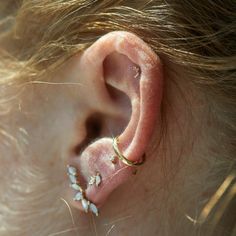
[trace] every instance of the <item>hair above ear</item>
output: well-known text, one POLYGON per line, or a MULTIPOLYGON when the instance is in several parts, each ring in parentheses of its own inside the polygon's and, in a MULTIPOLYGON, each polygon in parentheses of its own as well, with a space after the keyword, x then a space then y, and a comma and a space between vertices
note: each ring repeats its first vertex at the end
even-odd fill
MULTIPOLYGON (((145 42, 135 35, 127 32, 112 32, 99 39, 83 53, 79 59, 77 70, 83 70, 83 82, 93 95, 89 99, 89 105, 91 109, 105 116, 109 116, 110 122, 115 127, 108 127, 115 130, 117 126, 123 127, 119 124, 119 120, 125 120, 127 126, 117 131, 120 140, 117 144, 118 152, 113 148, 114 144, 113 137, 96 139, 93 143, 89 144, 80 155, 70 159, 70 164, 76 167, 83 172, 85 194, 87 199, 100 206, 114 189, 124 182, 128 180, 133 170, 132 163, 138 163, 146 151, 160 116, 160 108, 162 97, 163 78, 161 62, 158 57, 145 42), (98 172, 102 182, 98 186, 90 184, 91 172, 94 177, 98 172), (117 161, 111 161, 112 158, 117 158, 117 161), (131 166, 126 164, 131 162, 131 166)), ((83 206, 80 203, 76 202, 73 204, 80 208, 83 206)))

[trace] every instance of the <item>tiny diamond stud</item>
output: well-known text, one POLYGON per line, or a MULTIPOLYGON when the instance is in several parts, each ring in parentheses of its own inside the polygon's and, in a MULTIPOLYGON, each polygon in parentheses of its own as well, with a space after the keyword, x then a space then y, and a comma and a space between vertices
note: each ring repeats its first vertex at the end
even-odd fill
POLYGON ((102 180, 101 176, 98 172, 95 176, 91 176, 88 183, 90 185, 94 185, 94 184, 98 187, 100 184, 102 180))
POLYGON ((96 177, 95 176, 91 176, 89 181, 89 185, 91 185, 95 184, 96 181, 96 177))
POLYGON ((139 77, 141 72, 139 67, 135 66, 132 67, 133 70, 136 74, 134 76, 135 79, 139 77))
POLYGON ((110 156, 109 159, 113 164, 116 164, 116 156, 114 155, 112 156, 110 156))

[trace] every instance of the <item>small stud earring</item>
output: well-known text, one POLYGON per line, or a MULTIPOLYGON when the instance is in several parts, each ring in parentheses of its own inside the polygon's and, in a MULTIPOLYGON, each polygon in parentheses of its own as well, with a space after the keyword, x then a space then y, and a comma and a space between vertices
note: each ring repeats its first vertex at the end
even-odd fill
POLYGON ((141 72, 140 69, 141 68, 137 66, 133 66, 132 68, 133 70, 136 74, 134 76, 135 79, 139 77, 141 72))
POLYGON ((91 176, 89 181, 89 185, 94 185, 94 184, 98 187, 100 184, 102 180, 101 176, 98 172, 95 176, 91 176))
MULTIPOLYGON (((68 165, 67 168, 67 172, 69 176, 70 183, 70 187, 75 190, 78 191, 75 195, 73 199, 75 201, 80 201, 83 208, 86 213, 89 211, 93 213, 94 213, 97 217, 99 213, 98 209, 95 204, 89 201, 85 196, 85 192, 79 184, 79 182, 77 178, 78 175, 77 170, 76 168, 68 165)), ((94 177, 93 175, 93 180, 97 187, 101 182, 101 176, 98 172, 94 177)))
POLYGON ((95 176, 91 176, 88 183, 89 185, 93 185, 95 182, 95 176))
POLYGON ((114 164, 118 163, 116 161, 116 156, 114 155, 112 156, 111 157, 110 155, 109 160, 114 164))

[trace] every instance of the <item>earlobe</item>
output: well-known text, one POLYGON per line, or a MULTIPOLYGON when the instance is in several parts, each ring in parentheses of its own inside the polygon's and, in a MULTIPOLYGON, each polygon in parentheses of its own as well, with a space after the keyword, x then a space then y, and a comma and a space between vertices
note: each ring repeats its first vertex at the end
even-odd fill
MULTIPOLYGON (((142 161, 142 157, 148 146, 157 122, 160 116, 160 108, 162 96, 162 67, 159 59, 155 53, 149 48, 147 44, 135 35, 127 32, 112 32, 102 37, 83 53, 80 60, 80 66, 84 71, 84 77, 86 81, 92 89, 96 98, 91 106, 103 114, 107 114, 107 110, 112 110, 112 106, 119 111, 117 115, 122 115, 127 121, 128 125, 119 134, 119 142, 114 141, 114 137, 102 138, 96 140, 85 148, 81 155, 70 160, 70 164, 76 167, 82 174, 85 181, 83 197, 98 206, 101 206, 112 191, 121 184, 129 179, 132 174, 133 164, 138 164, 142 161), (100 107, 96 107, 96 100, 105 105, 100 107), (112 89, 117 92, 115 100, 112 89)), ((83 210, 83 203, 79 201, 74 201, 74 205, 83 210)))

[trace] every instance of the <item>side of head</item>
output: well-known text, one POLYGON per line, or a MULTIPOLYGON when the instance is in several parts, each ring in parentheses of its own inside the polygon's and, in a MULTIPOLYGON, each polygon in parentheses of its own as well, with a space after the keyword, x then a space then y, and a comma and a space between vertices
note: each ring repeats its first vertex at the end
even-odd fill
POLYGON ((223 180, 230 166, 235 162, 234 129, 235 115, 235 44, 233 39, 235 34, 234 6, 231 1, 216 3, 209 1, 184 1, 180 3, 171 1, 92 1, 43 1, 12 1, 1 3, 4 15, 1 26, 0 48, 1 114, 0 132, 2 137, 0 163, 1 183, 0 209, 4 209, 1 216, 4 227, 0 229, 0 235, 50 235, 67 230, 68 234, 94 235, 91 218, 95 221, 97 235, 107 234, 114 230, 114 234, 146 235, 195 235, 199 229, 193 223, 195 217, 223 180), (99 208, 100 214, 95 220, 92 215, 84 214, 82 202, 72 200, 77 192, 70 188, 66 168, 67 164, 76 167, 79 179, 87 198, 99 208), (134 176, 134 168, 126 165, 118 158, 113 162, 114 153, 113 142, 115 136, 119 136, 119 148, 124 156, 133 163, 139 162, 145 153, 145 163, 138 167, 134 176), (89 183, 98 173, 101 179, 98 186, 89 183))

